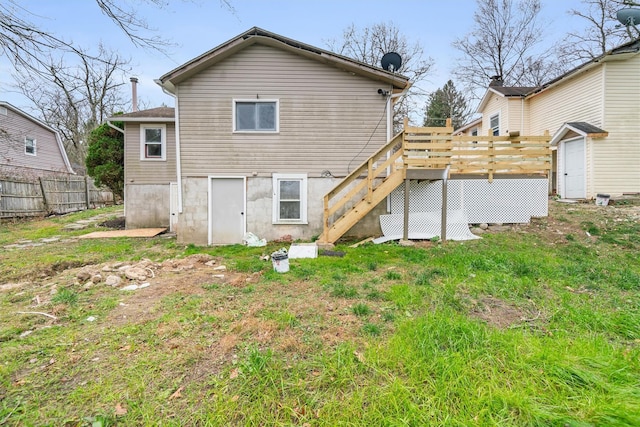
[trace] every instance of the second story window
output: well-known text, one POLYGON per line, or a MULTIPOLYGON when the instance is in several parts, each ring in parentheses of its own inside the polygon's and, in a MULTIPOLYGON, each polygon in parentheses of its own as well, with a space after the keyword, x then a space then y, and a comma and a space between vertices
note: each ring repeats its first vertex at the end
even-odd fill
POLYGON ((141 125, 141 160, 166 160, 166 129, 165 125, 141 125))
POLYGON ((25 154, 32 155, 36 156, 36 141, 34 138, 26 137, 25 140, 25 154))
POLYGON ((246 101, 234 100, 234 132, 278 132, 278 101, 269 100, 261 101, 246 101))

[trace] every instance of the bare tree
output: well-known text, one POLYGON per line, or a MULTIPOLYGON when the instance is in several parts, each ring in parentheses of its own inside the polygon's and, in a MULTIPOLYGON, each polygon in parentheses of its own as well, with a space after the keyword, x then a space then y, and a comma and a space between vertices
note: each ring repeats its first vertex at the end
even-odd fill
MULTIPOLYGON (((82 163, 86 153, 86 142, 88 133, 100 124, 111 114, 119 110, 123 110, 129 101, 123 94, 122 87, 126 84, 122 76, 130 70, 128 60, 122 58, 119 54, 100 45, 96 54, 91 54, 83 50, 55 59, 51 56, 46 59, 47 67, 40 66, 34 74, 32 66, 17 66, 14 75, 14 80, 21 83, 15 87, 29 99, 46 122, 59 131, 69 155, 73 161, 82 163)), ((45 59, 40 59, 40 63, 45 63, 45 59)))
POLYGON ((587 25, 579 31, 570 31, 558 46, 558 56, 568 69, 575 64, 593 59, 603 54, 615 46, 640 37, 640 30, 635 26, 624 26, 619 23, 616 16, 618 11, 628 6, 628 0, 582 0, 583 8, 569 10, 568 14, 579 18, 587 25))
POLYGON ((492 77, 499 75, 506 86, 535 86, 556 69, 549 54, 549 49, 540 49, 543 31, 539 18, 541 6, 540 0, 477 0, 477 9, 474 15, 475 23, 471 32, 461 38, 456 39, 453 45, 461 54, 453 74, 470 89, 476 98, 478 90, 486 88, 492 77))
POLYGON ((353 24, 344 30, 341 39, 333 39, 326 41, 328 48, 334 52, 354 59, 369 65, 380 67, 382 56, 389 52, 397 52, 402 58, 402 64, 399 70, 395 71, 409 78, 413 83, 408 95, 395 105, 394 122, 398 123, 412 111, 419 111, 415 106, 426 95, 426 91, 420 85, 430 73, 434 63, 433 58, 425 57, 424 50, 419 43, 410 43, 407 39, 392 22, 375 24, 369 27, 359 28, 353 24))

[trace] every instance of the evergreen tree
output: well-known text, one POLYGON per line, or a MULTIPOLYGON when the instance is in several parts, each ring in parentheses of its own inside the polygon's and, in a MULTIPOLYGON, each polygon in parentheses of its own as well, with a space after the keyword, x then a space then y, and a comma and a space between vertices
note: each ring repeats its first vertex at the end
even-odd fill
MULTIPOLYGON (((113 193, 121 198, 124 198, 124 135, 120 132, 111 128, 106 122, 91 132, 88 142, 89 146, 86 160, 87 172, 94 179, 97 186, 105 185, 111 189, 113 193)), ((114 122, 113 125, 123 128, 123 122, 114 122)))
POLYGON ((425 111, 424 127, 440 127, 445 126, 447 118, 451 118, 454 129, 458 128, 464 124, 470 115, 469 109, 465 96, 455 88, 453 81, 449 80, 443 87, 430 94, 425 111))

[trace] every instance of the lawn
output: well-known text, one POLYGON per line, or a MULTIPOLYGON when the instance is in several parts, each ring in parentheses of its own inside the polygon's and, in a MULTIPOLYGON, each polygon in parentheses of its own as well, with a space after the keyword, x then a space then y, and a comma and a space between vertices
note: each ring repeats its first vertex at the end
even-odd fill
POLYGON ((266 248, 183 246, 167 235, 148 239, 77 239, 95 228, 66 231, 63 226, 99 214, 117 216, 117 207, 33 221, 3 223, 0 227, 0 426, 136 426, 143 425, 406 426, 640 426, 640 207, 627 202, 605 207, 550 202, 550 216, 483 234, 480 240, 461 242, 420 242, 412 248, 389 244, 335 247, 345 255, 291 260, 289 273, 278 273, 262 257, 285 245, 271 242, 266 248), (124 277, 135 270, 140 277, 124 277), (118 284, 106 283, 118 276, 118 284))

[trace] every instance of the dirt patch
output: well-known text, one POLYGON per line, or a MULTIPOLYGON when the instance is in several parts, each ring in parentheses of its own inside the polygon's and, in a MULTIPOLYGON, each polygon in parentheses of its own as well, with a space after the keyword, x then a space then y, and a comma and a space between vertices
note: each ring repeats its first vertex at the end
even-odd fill
POLYGON ((514 327, 531 325, 534 322, 540 320, 541 314, 533 307, 525 308, 519 307, 495 297, 488 296, 474 302, 471 311, 471 316, 499 329, 506 329, 514 327))
POLYGON ((119 217, 119 218, 108 220, 98 224, 99 226, 117 230, 124 230, 126 225, 125 217, 119 217))

